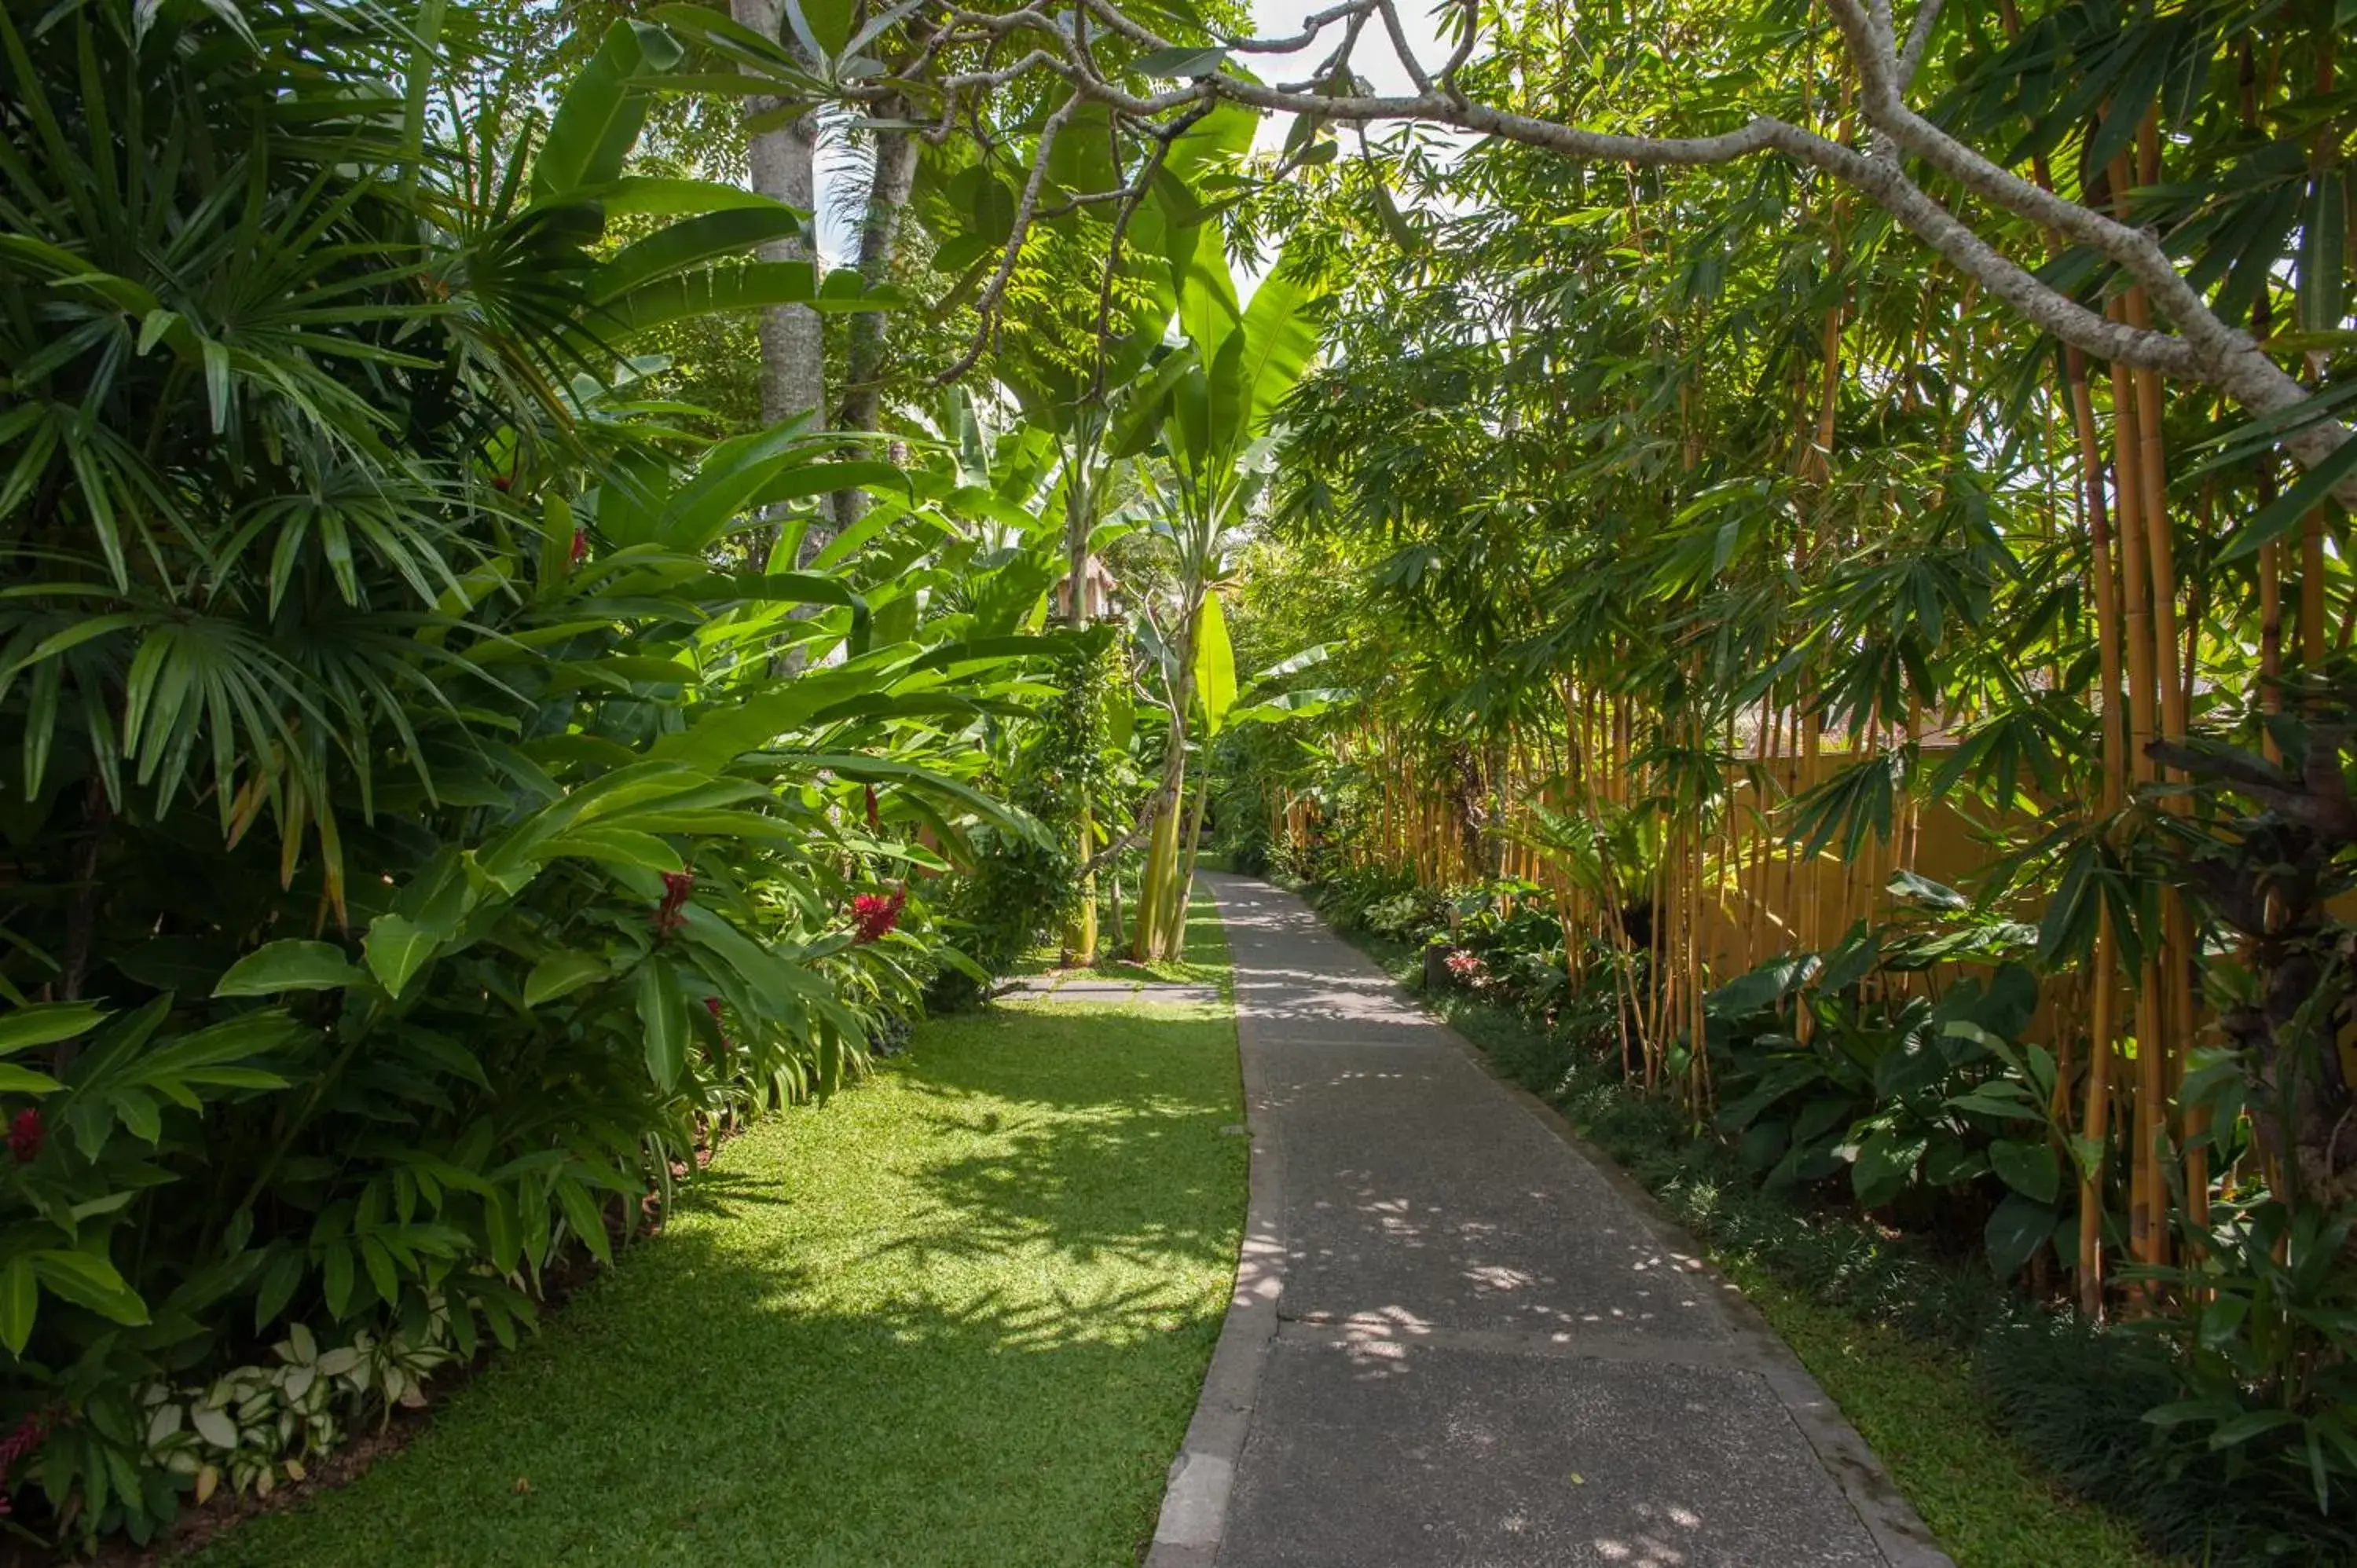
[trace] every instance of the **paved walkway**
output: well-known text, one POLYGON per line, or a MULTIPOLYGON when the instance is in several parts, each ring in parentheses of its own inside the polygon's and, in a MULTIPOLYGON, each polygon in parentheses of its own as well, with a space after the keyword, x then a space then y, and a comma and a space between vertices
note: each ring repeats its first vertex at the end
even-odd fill
POLYGON ((1251 879, 1206 875, 1229 929, 1253 1152, 1251 1211, 1235 1301, 1166 1502, 1148 1568, 1589 1565, 1607 1568, 1926 1568, 1947 1564, 1858 1438, 1779 1340, 1620 1174, 1583 1154, 1542 1103, 1487 1075, 1469 1048, 1291 897, 1251 879))

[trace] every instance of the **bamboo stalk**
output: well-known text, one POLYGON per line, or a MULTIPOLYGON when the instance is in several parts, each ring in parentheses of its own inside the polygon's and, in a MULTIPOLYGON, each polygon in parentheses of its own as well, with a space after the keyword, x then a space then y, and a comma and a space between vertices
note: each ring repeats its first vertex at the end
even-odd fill
MULTIPOLYGON (((2145 527, 2134 382, 2126 366, 2111 366, 2115 458, 2114 467, 2127 685, 2126 722, 2129 779, 2141 784, 2151 778, 2151 764, 2146 748, 2153 738, 2156 678, 2150 607, 2151 580, 2144 556, 2148 534, 2145 527)), ((2131 1091, 2132 1114, 2125 1124, 2131 1134, 2130 1240, 2133 1253, 2141 1262, 2159 1262, 2161 1177, 2157 1158, 2158 1109, 2166 1093, 2160 1052, 2159 982, 2157 962, 2148 955, 2140 969, 2134 1002, 2137 1069, 2131 1091)), ((2115 165, 2115 179, 2125 181, 2125 164, 2115 165)), ((2124 319, 2123 307, 2115 301, 2111 313, 2124 319)))

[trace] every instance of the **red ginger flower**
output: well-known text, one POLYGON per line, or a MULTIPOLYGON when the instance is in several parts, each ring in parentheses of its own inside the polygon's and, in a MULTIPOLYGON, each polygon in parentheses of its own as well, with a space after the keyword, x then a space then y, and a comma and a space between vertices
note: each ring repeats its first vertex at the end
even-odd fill
POLYGON ((574 566, 578 566, 587 553, 589 540, 586 529, 577 527, 572 542, 570 563, 574 566))
POLYGON ((43 1409, 27 1413, 5 1438, 0 1438, 0 1518, 14 1512, 5 1485, 5 1478, 20 1462, 38 1447, 49 1430, 49 1413, 43 1409))
POLYGON ((875 942, 895 929, 906 901, 906 889, 898 889, 888 896, 860 894, 853 900, 853 914, 856 943, 875 942))
POLYGON ((662 875, 664 891, 656 912, 654 925, 658 934, 667 934, 685 924, 683 908, 692 895, 694 878, 692 873, 666 873, 662 875))
POLYGON ((18 1165, 28 1163, 38 1156, 45 1142, 46 1133, 43 1122, 38 1109, 28 1107, 18 1113, 10 1125, 7 1139, 10 1153, 18 1165))

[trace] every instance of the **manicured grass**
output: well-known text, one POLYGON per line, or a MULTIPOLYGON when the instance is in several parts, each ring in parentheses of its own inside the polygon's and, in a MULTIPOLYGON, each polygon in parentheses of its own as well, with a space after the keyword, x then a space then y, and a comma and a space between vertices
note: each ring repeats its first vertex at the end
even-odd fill
POLYGON ((2130 1522, 2048 1485, 1988 1415, 1965 1356, 1953 1348, 1910 1337, 1886 1326, 1867 1324, 1784 1285, 1767 1266, 1743 1257, 1722 1256, 1717 1260, 1853 1423, 1960 1568, 2154 1568, 2169 1561, 2149 1552, 2130 1522))
MULTIPOLYGON (((1223 934, 1218 920, 1215 903, 1199 883, 1190 900, 1186 942, 1179 957, 1144 964, 1128 958, 1126 946, 1117 946, 1111 938, 1114 928, 1109 897, 1100 897, 1100 949, 1096 963, 1071 973, 1136 981, 1232 985, 1223 934)), ((1032 950, 1017 967, 1020 973, 1038 974, 1057 971, 1061 951, 1050 943, 1032 950)))
MULTIPOLYGON (((1960 1568, 2161 1568, 2174 1561, 2152 1552, 2131 1521, 2053 1487, 1995 1420, 1961 1346, 1910 1334, 1812 1292, 1811 1283, 1839 1273, 1824 1259, 1867 1255, 1833 1247, 1807 1220, 1750 1193, 1740 1200, 1717 1183, 1719 1165, 1695 1147, 1689 1129, 1656 1103, 1623 1092, 1612 1064, 1587 1062, 1517 1015, 1469 996, 1454 993, 1425 999, 1509 1076, 1557 1103, 1577 1128, 1657 1194, 1782 1337, 1854 1424, 1960 1568)), ((1340 933, 1405 983, 1420 976, 1419 954, 1404 943, 1344 930, 1340 933)), ((1924 1264, 1892 1272, 1883 1294, 1853 1283, 1860 1305, 1889 1309, 1888 1291, 1924 1278, 1924 1264)), ((1926 1291, 1915 1316, 1938 1310, 1942 1299, 1926 1291)), ((1953 1294, 1963 1301, 1977 1294, 1969 1282, 1959 1282, 1953 1294)))
MULTIPOLYGON (((1233 1026, 1226 1007, 1109 1009, 1065 1004, 996 1010, 922 1025, 906 1054, 827 1104, 773 1116, 730 1143, 669 1229, 565 1307, 533 1342, 456 1394, 418 1442, 349 1487, 232 1530, 194 1561, 202 1564, 639 1565, 1132 1564, 1149 1534, 1222 1318, 1241 1232, 1246 1159, 1233 1026)), ((1224 955, 1214 916, 1190 959, 1224 955)))

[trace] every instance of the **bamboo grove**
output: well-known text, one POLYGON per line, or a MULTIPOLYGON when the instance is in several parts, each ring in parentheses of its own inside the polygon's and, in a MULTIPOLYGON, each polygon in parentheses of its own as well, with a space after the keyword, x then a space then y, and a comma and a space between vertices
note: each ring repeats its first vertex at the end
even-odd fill
MULTIPOLYGON (((1379 888, 1446 890, 1437 943, 1523 905, 1560 918, 1565 993, 1602 986, 1631 1077, 1738 1133, 1754 1102, 1718 1081, 1736 1014, 1764 1003, 1803 1048, 1835 993, 1891 1017, 2021 963, 2038 976, 2035 1010, 2005 1049, 2033 1105, 2047 1233, 1991 1251, 2089 1315, 2199 1312, 2266 1205, 2325 1228, 2357 1197, 2341 929, 2352 821, 2343 779, 2356 614, 2344 512, 2250 420, 2210 392, 2058 346, 1838 184, 1773 164, 1677 172, 1571 165, 1508 143, 1450 144, 1405 131, 1335 161, 1279 220, 1353 280, 1329 329, 1328 362, 1291 403, 1292 464, 1276 532, 1246 571, 1247 641, 1352 638, 1360 702, 1317 737, 1236 754, 1235 809, 1305 870, 1379 888), (1312 592, 1282 580, 1306 569, 1335 579, 1312 592)), ((2348 6, 2003 5, 1943 19, 1919 78, 1930 113, 2041 185, 2154 231, 2198 287, 2328 402, 2349 395, 2348 6)), ((1534 116, 1591 114, 1607 91, 1632 123, 1736 95, 1857 140, 1856 81, 1815 8, 1665 6, 1529 6, 1510 23, 1487 90, 1534 116)), ((2022 225, 2009 240, 2089 307, 2132 327, 2155 320, 2145 289, 2058 234, 2022 225)), ((1849 1144, 1863 1195, 1877 1144, 1849 1144)))

